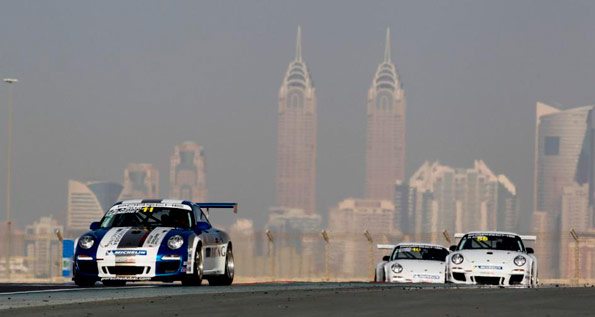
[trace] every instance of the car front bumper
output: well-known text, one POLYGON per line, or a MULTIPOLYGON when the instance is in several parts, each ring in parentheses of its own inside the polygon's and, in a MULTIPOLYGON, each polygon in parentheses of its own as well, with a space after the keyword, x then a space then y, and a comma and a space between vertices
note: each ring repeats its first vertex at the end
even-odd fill
POLYGON ((186 268, 184 260, 181 256, 166 258, 168 257, 158 256, 152 260, 131 257, 114 261, 114 259, 100 259, 76 256, 73 262, 73 269, 76 276, 89 278, 99 280, 128 280, 132 281, 153 280, 177 280, 186 275, 186 268))
POLYGON ((504 267, 489 269, 482 269, 475 266, 467 268, 459 266, 454 266, 449 269, 448 276, 448 281, 456 284, 483 285, 511 286, 518 285, 530 285, 531 275, 525 268, 520 268, 508 269, 504 267))

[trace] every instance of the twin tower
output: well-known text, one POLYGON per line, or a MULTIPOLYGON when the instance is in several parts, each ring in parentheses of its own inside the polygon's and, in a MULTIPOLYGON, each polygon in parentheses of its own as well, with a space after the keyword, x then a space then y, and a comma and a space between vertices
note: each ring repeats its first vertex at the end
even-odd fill
MULTIPOLYGON (((278 206, 303 209, 306 214, 316 214, 317 105, 316 91, 306 64, 302 57, 301 31, 298 26, 295 58, 289 65, 282 84, 279 90, 278 115, 276 197, 278 206)), ((378 66, 367 97, 367 122, 365 198, 372 199, 393 201, 395 181, 403 181, 405 170, 405 125, 406 97, 396 67, 391 60, 390 37, 390 29, 387 29, 384 59, 378 66)))

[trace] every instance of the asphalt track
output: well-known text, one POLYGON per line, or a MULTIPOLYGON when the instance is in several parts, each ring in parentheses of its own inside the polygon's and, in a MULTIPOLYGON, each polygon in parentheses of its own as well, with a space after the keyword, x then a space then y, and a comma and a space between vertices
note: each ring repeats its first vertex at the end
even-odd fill
POLYGON ((119 316, 123 315, 150 316, 174 316, 206 314, 220 316, 405 316, 595 316, 595 286, 569 288, 550 286, 528 289, 487 288, 421 285, 404 285, 377 283, 267 283, 235 285, 227 287, 213 287, 205 285, 198 287, 183 287, 179 285, 148 284, 114 288, 103 287, 77 288, 70 284, 0 284, 0 316, 119 316))

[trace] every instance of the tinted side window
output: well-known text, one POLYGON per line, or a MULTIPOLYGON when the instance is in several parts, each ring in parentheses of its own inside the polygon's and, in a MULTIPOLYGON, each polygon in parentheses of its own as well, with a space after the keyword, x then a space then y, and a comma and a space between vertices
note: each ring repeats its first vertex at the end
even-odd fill
POLYGON ((199 207, 195 205, 194 205, 192 206, 195 217, 195 218, 197 221, 198 222, 206 222, 211 223, 199 207))

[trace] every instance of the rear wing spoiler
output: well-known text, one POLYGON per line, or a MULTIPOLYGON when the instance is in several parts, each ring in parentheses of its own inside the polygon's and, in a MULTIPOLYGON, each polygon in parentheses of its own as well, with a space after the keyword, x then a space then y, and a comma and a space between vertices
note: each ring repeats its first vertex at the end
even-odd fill
POLYGON ((519 237, 523 240, 528 241, 536 241, 537 237, 534 235, 522 235, 519 237))
POLYGON ((237 214, 238 204, 236 203, 197 203, 198 206, 202 209, 206 209, 207 213, 208 213, 210 209, 233 209, 234 214, 237 214))
MULTIPOLYGON (((536 241, 536 238, 538 238, 534 235, 519 235, 520 238, 525 241, 536 241)), ((466 234, 462 233, 455 233, 454 236, 456 238, 461 238, 466 234)))
POLYGON ((377 244, 377 248, 380 249, 393 250, 396 246, 397 245, 381 244, 377 244))

